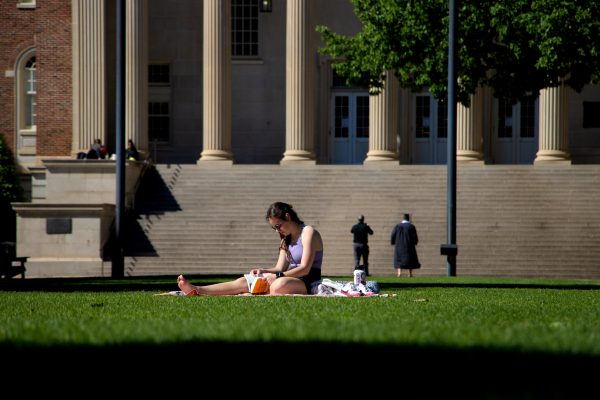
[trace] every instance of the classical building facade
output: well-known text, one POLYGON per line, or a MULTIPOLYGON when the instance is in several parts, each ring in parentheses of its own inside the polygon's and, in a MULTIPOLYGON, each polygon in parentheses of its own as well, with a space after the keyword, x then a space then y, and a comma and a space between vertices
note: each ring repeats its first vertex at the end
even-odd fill
MULTIPOLYGON (((125 21, 125 137, 134 141, 143 156, 169 172, 170 164, 200 170, 205 166, 232 166, 250 173, 260 168, 249 164, 304 165, 317 177, 320 169, 348 175, 346 170, 368 175, 371 165, 383 174, 405 173, 405 166, 418 164, 423 176, 447 162, 447 107, 425 90, 417 93, 403 89, 389 72, 383 92, 370 97, 367 88, 350 87, 332 71, 332 60, 318 51, 322 44, 315 27, 322 24, 341 34, 353 35, 362 29, 349 0, 126 0, 125 21)), ((101 140, 112 154, 116 152, 116 1, 97 0, 8 0, 0 2, 0 66, 0 131, 14 153, 31 201, 12 204, 18 215, 17 251, 28 258, 28 270, 45 277, 64 274, 107 275, 106 248, 115 214, 115 163, 103 160, 75 160, 78 153, 87 151, 96 138, 101 140)), ((504 181, 547 171, 552 177, 565 173, 593 176, 596 166, 569 167, 573 164, 600 164, 600 86, 588 85, 580 94, 564 87, 543 90, 537 98, 517 104, 499 103, 489 88, 480 88, 471 98, 471 107, 457 106, 457 158, 460 165, 475 165, 474 176, 492 168, 501 188, 504 181), (532 166, 507 177, 491 164, 520 164, 532 166), (554 165, 558 168, 536 168, 540 165, 554 165)), ((427 218, 428 226, 439 228, 439 208, 427 208, 440 186, 417 189, 418 179, 411 193, 429 193, 427 199, 404 201, 427 218)), ((126 204, 131 207, 146 162, 127 162, 126 204)), ((380 218, 378 232, 388 230, 388 210, 377 209, 377 201, 365 200, 360 212, 371 209, 372 219, 380 218)), ((338 220, 323 221, 323 232, 335 238, 338 220)), ((434 232, 435 248, 425 253, 424 260, 438 258, 439 231, 434 232)), ((343 245, 337 250, 331 245, 331 259, 343 260, 343 245)), ((597 249, 595 236, 591 234, 579 240, 597 249)), ((533 225, 544 231, 548 217, 544 214, 533 225)), ((560 198, 552 212, 570 207, 568 201, 560 198)), ((345 271, 342 260, 332 267, 334 271, 345 271)), ((344 212, 356 214, 349 201, 344 212)), ((583 211, 579 221, 588 221, 590 216, 583 211)), ((512 231, 503 236, 519 237, 512 231)), ((477 210, 479 196, 471 209, 477 210)), ((389 244, 382 238, 381 249, 389 244)), ((583 231, 578 224, 572 232, 583 231)), ((487 241, 478 247, 489 248, 487 241)))
MULTIPOLYGON (((426 92, 413 93, 398 87, 391 75, 383 94, 369 97, 366 88, 347 87, 332 71, 330 59, 317 51, 321 43, 315 27, 323 24, 342 34, 354 34, 361 29, 348 0, 273 0, 266 11, 259 0, 170 1, 154 0, 126 0, 126 136, 155 161, 188 163, 221 161, 240 164, 270 164, 294 162, 329 164, 356 164, 376 162, 411 164, 440 164, 446 162, 446 106, 426 92)), ((3 30, 0 57, 4 71, 0 79, 0 128, 25 172, 41 167, 43 158, 70 158, 87 149, 95 138, 99 138, 115 152, 115 2, 74 0, 22 1, 1 2, 3 30)), ((485 87, 473 95, 471 108, 458 107, 458 161, 492 164, 536 164, 541 162, 600 163, 599 87, 589 85, 579 94, 567 88, 544 89, 536 100, 513 105, 499 103, 485 87)))

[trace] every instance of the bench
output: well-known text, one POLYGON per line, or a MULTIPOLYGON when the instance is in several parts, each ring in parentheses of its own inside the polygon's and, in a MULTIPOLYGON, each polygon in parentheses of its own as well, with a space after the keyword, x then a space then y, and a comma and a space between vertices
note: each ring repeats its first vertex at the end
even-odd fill
POLYGON ((25 264, 27 261, 28 257, 16 257, 16 247, 14 242, 0 242, 0 278, 6 279, 10 279, 17 275, 21 274, 22 279, 24 279, 26 269, 25 264))

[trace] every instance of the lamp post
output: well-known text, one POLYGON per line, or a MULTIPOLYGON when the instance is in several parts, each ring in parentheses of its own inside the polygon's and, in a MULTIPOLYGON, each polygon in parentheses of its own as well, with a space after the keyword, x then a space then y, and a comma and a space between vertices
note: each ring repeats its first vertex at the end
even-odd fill
POLYGON ((456 120, 457 116, 456 103, 456 80, 457 76, 456 69, 457 62, 456 61, 457 51, 456 47, 457 35, 457 15, 456 0, 449 0, 449 36, 448 41, 449 45, 448 54, 448 127, 447 154, 447 243, 441 245, 441 254, 447 256, 447 276, 456 276, 456 258, 458 250, 456 242, 456 139, 457 134, 456 130, 457 126, 456 120))
POLYGON ((124 217, 125 191, 125 157, 124 146, 125 124, 125 15, 126 9, 125 4, 125 0, 117 0, 116 5, 116 117, 116 130, 116 169, 115 173, 116 179, 115 232, 115 244, 112 256, 112 278, 122 278, 124 275, 124 237, 123 233, 124 217))

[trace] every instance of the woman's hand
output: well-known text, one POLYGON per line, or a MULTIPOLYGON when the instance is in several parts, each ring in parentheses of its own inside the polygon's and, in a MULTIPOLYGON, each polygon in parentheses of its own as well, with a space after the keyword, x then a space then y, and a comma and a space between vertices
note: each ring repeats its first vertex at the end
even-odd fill
POLYGON ((264 273, 264 278, 266 278, 268 280, 269 284, 269 286, 273 284, 273 283, 277 278, 276 274, 274 273, 266 273, 265 275, 264 273))
POLYGON ((250 271, 250 273, 251 275, 256 276, 260 275, 262 273, 262 269, 258 268, 255 268, 250 271))

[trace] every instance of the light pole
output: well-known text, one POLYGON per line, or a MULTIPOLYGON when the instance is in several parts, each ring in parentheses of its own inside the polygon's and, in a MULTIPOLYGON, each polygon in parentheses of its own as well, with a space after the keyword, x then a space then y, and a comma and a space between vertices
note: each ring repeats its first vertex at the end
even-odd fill
POLYGON ((456 260, 458 249, 456 242, 456 139, 457 134, 456 130, 457 126, 456 119, 457 115, 456 102, 456 82, 457 78, 456 67, 457 63, 456 60, 457 52, 456 48, 457 36, 457 15, 456 0, 449 0, 449 32, 448 41, 449 45, 448 52, 448 129, 447 152, 447 243, 441 245, 441 254, 447 256, 447 272, 448 276, 456 276, 456 260))
POLYGON ((116 180, 115 233, 115 244, 112 256, 112 278, 122 278, 124 275, 124 238, 123 234, 124 216, 125 192, 125 153, 124 149, 125 125, 125 15, 126 11, 125 4, 125 0, 116 0, 116 118, 116 125, 115 129, 116 135, 116 180))

